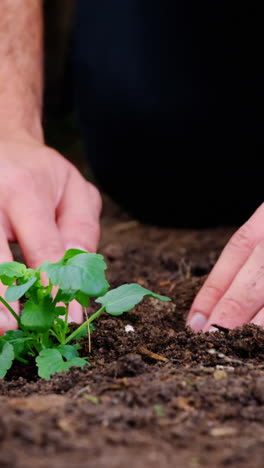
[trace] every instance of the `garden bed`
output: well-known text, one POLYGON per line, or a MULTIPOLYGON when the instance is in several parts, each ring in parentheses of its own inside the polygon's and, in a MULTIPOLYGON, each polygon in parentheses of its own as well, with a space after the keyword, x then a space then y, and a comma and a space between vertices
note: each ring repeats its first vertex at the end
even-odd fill
MULTIPOLYGON (((136 282, 158 293, 170 296, 173 302, 164 303, 147 298, 132 311, 121 317, 102 316, 92 336, 91 366, 80 370, 74 368, 68 373, 53 376, 49 382, 37 379, 35 368, 25 369, 22 364, 14 368, 5 380, 0 380, 0 467, 39 468, 79 467, 114 468, 133 467, 137 468, 212 467, 232 466, 262 468, 264 447, 264 331, 254 326, 246 326, 242 329, 195 335, 185 327, 185 317, 196 293, 216 260, 232 229, 220 229, 197 231, 186 231, 143 226, 121 214, 115 206, 109 205, 102 222, 103 230, 100 251, 105 257, 108 267, 108 279, 112 287, 128 282, 136 282)), ((83 354, 88 355, 88 341, 83 338, 83 354)))

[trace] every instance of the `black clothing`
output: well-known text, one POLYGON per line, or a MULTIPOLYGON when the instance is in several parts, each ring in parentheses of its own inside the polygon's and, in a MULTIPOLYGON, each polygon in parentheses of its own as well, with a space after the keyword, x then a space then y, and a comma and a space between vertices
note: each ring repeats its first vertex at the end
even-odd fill
POLYGON ((100 187, 142 221, 181 226, 202 226, 227 223, 236 224, 246 220, 263 200, 264 160, 263 126, 264 90, 263 55, 263 8, 260 2, 149 0, 79 0, 77 4, 74 57, 75 93, 79 120, 88 158, 100 187))

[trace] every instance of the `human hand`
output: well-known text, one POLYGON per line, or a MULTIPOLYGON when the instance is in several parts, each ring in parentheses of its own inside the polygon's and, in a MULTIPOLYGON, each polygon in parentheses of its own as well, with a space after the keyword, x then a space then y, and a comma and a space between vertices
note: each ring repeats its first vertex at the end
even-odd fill
MULTIPOLYGON (((0 263, 13 260, 8 242, 18 242, 28 267, 36 268, 46 260, 57 261, 64 253, 67 248, 75 247, 92 252, 96 251, 99 238, 99 220, 101 209, 101 198, 97 189, 90 183, 86 181, 72 164, 54 150, 28 136, 23 136, 16 139, 0 140, 0 263)), ((10 329, 15 329, 17 324, 14 319, 4 306, 0 305, 0 335, 10 329)), ((80 305, 74 302, 70 310, 70 320, 80 323, 82 319, 82 313, 80 305)), ((0 289, 0 295, 4 295, 5 289, 1 284, 0 289)), ((19 305, 15 304, 14 308, 18 313, 19 305)))
POLYGON ((264 327, 264 204, 262 204, 253 215, 232 237, 224 249, 219 259, 215 265, 193 303, 187 319, 187 324, 196 332, 200 330, 207 331, 213 330, 212 325, 216 324, 231 329, 241 326, 246 323, 252 323, 264 327))

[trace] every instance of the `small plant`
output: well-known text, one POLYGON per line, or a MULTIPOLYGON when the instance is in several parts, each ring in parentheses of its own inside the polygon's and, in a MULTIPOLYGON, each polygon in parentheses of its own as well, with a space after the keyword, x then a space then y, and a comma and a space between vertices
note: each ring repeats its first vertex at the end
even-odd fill
POLYGON ((36 270, 28 268, 23 263, 13 262, 7 262, 0 264, 0 279, 4 285, 8 286, 4 298, 0 296, 0 300, 15 318, 18 324, 18 330, 7 331, 0 339, 0 378, 4 377, 13 364, 14 360, 27 364, 34 358, 38 367, 38 376, 46 379, 58 372, 69 370, 73 366, 82 367, 88 363, 88 358, 79 357, 80 344, 78 342, 87 332, 87 327, 92 331, 92 322, 104 312, 117 317, 130 310, 147 295, 167 302, 171 299, 156 294, 135 283, 131 284, 125 284, 109 291, 109 285, 105 276, 106 265, 102 255, 89 253, 78 249, 69 249, 61 260, 55 263, 45 262, 36 270), (72 333, 68 324, 68 314, 70 302, 75 299, 85 308, 89 306, 91 297, 102 306, 72 333), (26 298, 20 318, 9 304, 22 298, 26 298), (47 279, 47 285, 44 285, 41 276, 44 272, 47 279), (58 293, 52 297, 55 285, 58 293))

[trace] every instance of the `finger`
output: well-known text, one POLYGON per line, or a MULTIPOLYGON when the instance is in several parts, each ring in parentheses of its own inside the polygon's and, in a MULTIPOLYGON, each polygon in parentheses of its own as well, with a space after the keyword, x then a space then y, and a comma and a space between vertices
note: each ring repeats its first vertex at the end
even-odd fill
POLYGON ((73 322, 78 324, 82 323, 83 319, 83 314, 81 305, 75 300, 74 300, 70 303, 69 308, 69 312, 68 321, 69 323, 73 322))
POLYGON ((10 203, 9 210, 9 217, 18 242, 28 266, 32 268, 38 268, 45 260, 55 261, 62 257, 65 250, 61 236, 55 221, 55 214, 49 201, 44 199, 44 195, 38 194, 36 188, 28 187, 29 189, 21 191, 20 196, 10 203))
POLYGON ((250 256, 236 276, 229 288, 214 308, 204 329, 206 332, 214 324, 233 329, 251 321, 252 318, 257 314, 264 304, 264 241, 261 241, 255 248, 250 256))
POLYGON ((80 175, 77 170, 73 169, 71 173, 69 180, 60 203, 57 210, 57 223, 66 248, 77 247, 91 252, 95 252, 99 243, 100 230, 99 221, 101 209, 101 199, 98 190, 92 184, 85 181, 80 175))
MULTIPOLYGON (((55 221, 55 214, 52 216, 52 210, 48 205, 47 201, 37 198, 36 194, 32 191, 28 191, 26 194, 22 192, 19 200, 10 207, 10 218, 13 225, 16 236, 19 243, 25 259, 28 266, 32 268, 38 268, 44 261, 48 260, 52 262, 56 261, 64 255, 65 251, 65 247, 61 236, 55 221)), ((78 323, 82 321, 82 311, 81 306, 74 305, 69 307, 74 320, 78 323)), ((43 272, 42 277, 43 284, 47 284, 47 280, 43 272)), ((53 290, 53 296, 57 293, 53 290)))
POLYGON ((251 323, 257 325, 261 327, 264 327, 264 308, 263 306, 260 310, 251 321, 251 323))
POLYGON ((244 264, 254 248, 264 237, 264 204, 262 204, 253 215, 232 237, 224 249, 219 259, 209 275, 203 286, 194 301, 190 310, 187 320, 187 324, 195 331, 203 329, 213 309, 221 298, 225 293, 239 271, 244 264))
MULTIPOLYGON (((3 304, 0 301, 0 335, 3 335, 7 331, 16 329, 18 324, 16 320, 3 304)), ((2 226, 0 226, 0 263, 6 262, 13 261, 12 253, 11 252, 2 226)), ((0 296, 4 297, 5 295, 6 288, 0 281, 0 296)), ((18 315, 19 312, 19 305, 17 301, 16 303, 12 303, 12 307, 18 315)))
MULTIPOLYGON (((52 215, 52 209, 50 209, 47 202, 41 200, 41 198, 36 198, 35 193, 26 192, 27 194, 21 192, 21 197, 15 204, 10 207, 10 217, 18 241, 28 266, 32 268, 38 268, 44 261, 48 260, 52 262, 58 260, 64 255, 65 251, 63 240, 55 221, 55 215, 52 215)), ((82 323, 82 307, 77 303, 69 306, 71 321, 78 323, 82 323)))

